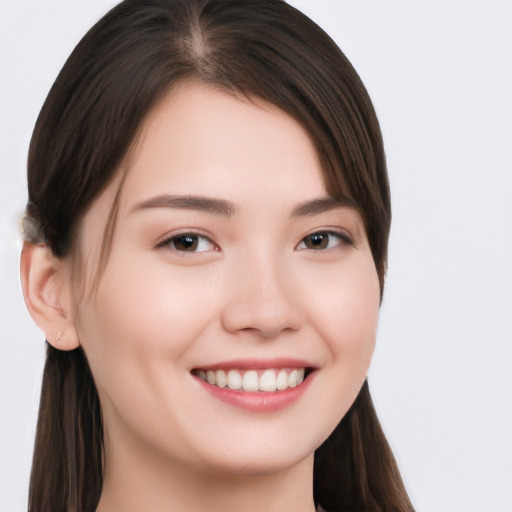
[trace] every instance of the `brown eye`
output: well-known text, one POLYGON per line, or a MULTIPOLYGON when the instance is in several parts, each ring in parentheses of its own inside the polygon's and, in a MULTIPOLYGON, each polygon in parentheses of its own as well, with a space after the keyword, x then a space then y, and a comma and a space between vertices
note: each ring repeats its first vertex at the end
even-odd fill
POLYGON ((318 250, 327 248, 329 243, 329 233, 315 233, 308 236, 304 239, 305 246, 309 249, 314 249, 318 250))
POLYGON ((193 252, 197 249, 199 241, 198 240, 199 237, 196 235, 190 235, 186 234, 172 239, 171 244, 174 249, 181 251, 193 252))
POLYGON ((298 244, 297 249, 302 250, 306 249, 313 250, 325 250, 333 248, 345 243, 353 246, 353 241, 346 235, 330 231, 322 231, 313 233, 307 236, 298 244))
POLYGON ((167 248, 173 251, 191 253, 197 253, 209 251, 216 249, 214 243, 204 236, 193 233, 185 233, 176 235, 169 238, 158 244, 158 248, 167 248))

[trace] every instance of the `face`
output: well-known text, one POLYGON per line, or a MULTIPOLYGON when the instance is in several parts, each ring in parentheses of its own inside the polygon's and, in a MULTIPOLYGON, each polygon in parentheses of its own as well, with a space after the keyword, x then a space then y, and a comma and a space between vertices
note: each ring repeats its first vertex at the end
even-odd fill
MULTIPOLYGON (((76 328, 99 391, 107 440, 107 451, 156 455, 168 462, 211 471, 261 473, 283 470, 308 457, 327 438, 353 402, 365 378, 374 348, 379 304, 379 282, 360 214, 349 200, 335 201, 326 193, 319 161, 310 139, 298 123, 278 109, 263 103, 243 101, 205 86, 189 84, 170 94, 148 119, 130 156, 108 262, 94 291, 78 304, 79 316, 76 328)), ((101 237, 119 182, 114 183, 100 196, 84 219, 81 235, 87 273, 91 273, 101 245, 101 237)))

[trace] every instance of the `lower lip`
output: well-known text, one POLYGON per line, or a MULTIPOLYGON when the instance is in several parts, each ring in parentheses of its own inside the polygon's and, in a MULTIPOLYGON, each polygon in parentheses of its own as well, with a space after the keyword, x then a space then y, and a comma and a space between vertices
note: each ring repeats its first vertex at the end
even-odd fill
POLYGON ((283 409, 293 404, 302 396, 309 386, 315 373, 312 373, 300 384, 295 387, 281 391, 267 392, 251 392, 218 387, 210 384, 198 377, 195 377, 205 390, 219 400, 230 405, 253 412, 275 412, 283 409))

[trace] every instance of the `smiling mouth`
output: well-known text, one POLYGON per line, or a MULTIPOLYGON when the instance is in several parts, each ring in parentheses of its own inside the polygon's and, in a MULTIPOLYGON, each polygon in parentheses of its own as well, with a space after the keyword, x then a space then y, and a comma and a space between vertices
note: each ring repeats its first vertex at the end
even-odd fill
POLYGON ((242 370, 232 369, 228 371, 222 370, 210 370, 196 369, 192 371, 192 374, 211 385, 217 387, 240 391, 255 392, 273 392, 282 391, 299 386, 311 372, 311 368, 279 368, 281 369, 249 370, 242 370))

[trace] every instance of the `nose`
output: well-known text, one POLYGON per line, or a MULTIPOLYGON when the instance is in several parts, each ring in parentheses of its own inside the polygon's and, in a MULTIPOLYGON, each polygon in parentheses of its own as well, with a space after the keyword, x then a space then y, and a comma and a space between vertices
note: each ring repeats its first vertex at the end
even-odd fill
POLYGON ((292 274, 285 266, 269 259, 261 258, 257 261, 253 258, 238 267, 238 271, 232 277, 225 306, 223 310, 222 319, 223 326, 228 332, 237 333, 242 331, 255 333, 264 338, 274 338, 284 331, 298 331, 303 325, 303 315, 295 288, 292 274))

